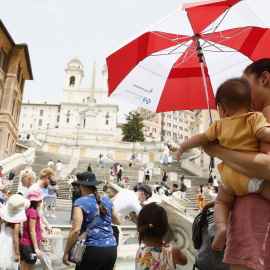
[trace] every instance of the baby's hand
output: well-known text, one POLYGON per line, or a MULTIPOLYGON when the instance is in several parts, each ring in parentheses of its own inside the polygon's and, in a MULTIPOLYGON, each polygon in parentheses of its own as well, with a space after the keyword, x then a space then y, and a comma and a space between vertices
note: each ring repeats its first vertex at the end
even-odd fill
POLYGON ((177 161, 179 162, 181 157, 184 152, 182 148, 180 146, 180 148, 177 153, 177 161))

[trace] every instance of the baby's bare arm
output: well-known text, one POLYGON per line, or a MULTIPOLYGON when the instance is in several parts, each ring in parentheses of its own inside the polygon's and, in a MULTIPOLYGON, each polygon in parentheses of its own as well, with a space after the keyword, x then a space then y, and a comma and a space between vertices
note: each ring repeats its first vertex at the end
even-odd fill
POLYGON ((188 140, 183 142, 181 145, 179 150, 177 154, 177 160, 179 161, 181 157, 182 154, 189 149, 201 146, 208 143, 209 141, 209 140, 205 134, 206 133, 201 133, 203 134, 199 134, 192 137, 188 140))
POLYGON ((260 141, 270 143, 270 127, 263 127, 261 128, 257 131, 255 135, 260 141))

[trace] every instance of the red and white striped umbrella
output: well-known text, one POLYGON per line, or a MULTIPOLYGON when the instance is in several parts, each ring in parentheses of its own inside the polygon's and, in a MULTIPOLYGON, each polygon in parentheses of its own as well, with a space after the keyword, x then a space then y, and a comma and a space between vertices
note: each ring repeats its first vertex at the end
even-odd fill
POLYGON ((246 2, 241 0, 213 0, 188 4, 184 4, 182 9, 177 10, 153 26, 145 32, 123 46, 110 55, 107 59, 108 73, 109 96, 114 97, 154 112, 200 109, 215 109, 214 95, 211 82, 214 77, 219 78, 219 74, 226 72, 230 68, 249 59, 253 61, 266 57, 270 57, 270 30, 258 18, 248 6, 246 2))

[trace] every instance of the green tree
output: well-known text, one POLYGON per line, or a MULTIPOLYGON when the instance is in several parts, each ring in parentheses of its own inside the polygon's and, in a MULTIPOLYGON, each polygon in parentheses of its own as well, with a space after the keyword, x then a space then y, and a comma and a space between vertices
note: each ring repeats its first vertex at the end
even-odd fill
POLYGON ((140 115, 140 114, 135 111, 132 111, 125 115, 127 123, 123 124, 122 129, 123 136, 122 141, 126 141, 135 142, 135 141, 142 142, 144 141, 144 137, 142 129, 143 129, 144 125, 143 122, 142 124, 143 119, 140 115))

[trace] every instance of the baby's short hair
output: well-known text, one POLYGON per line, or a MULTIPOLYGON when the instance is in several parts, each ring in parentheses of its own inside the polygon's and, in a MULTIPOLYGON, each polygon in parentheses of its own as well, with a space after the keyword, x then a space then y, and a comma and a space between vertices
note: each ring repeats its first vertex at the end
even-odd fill
POLYGON ((251 106, 252 101, 251 100, 251 91, 250 86, 247 80, 240 78, 233 78, 226 81, 220 85, 216 93, 215 102, 217 107, 218 103, 220 103, 230 109, 233 109, 245 107, 247 108, 251 106))

